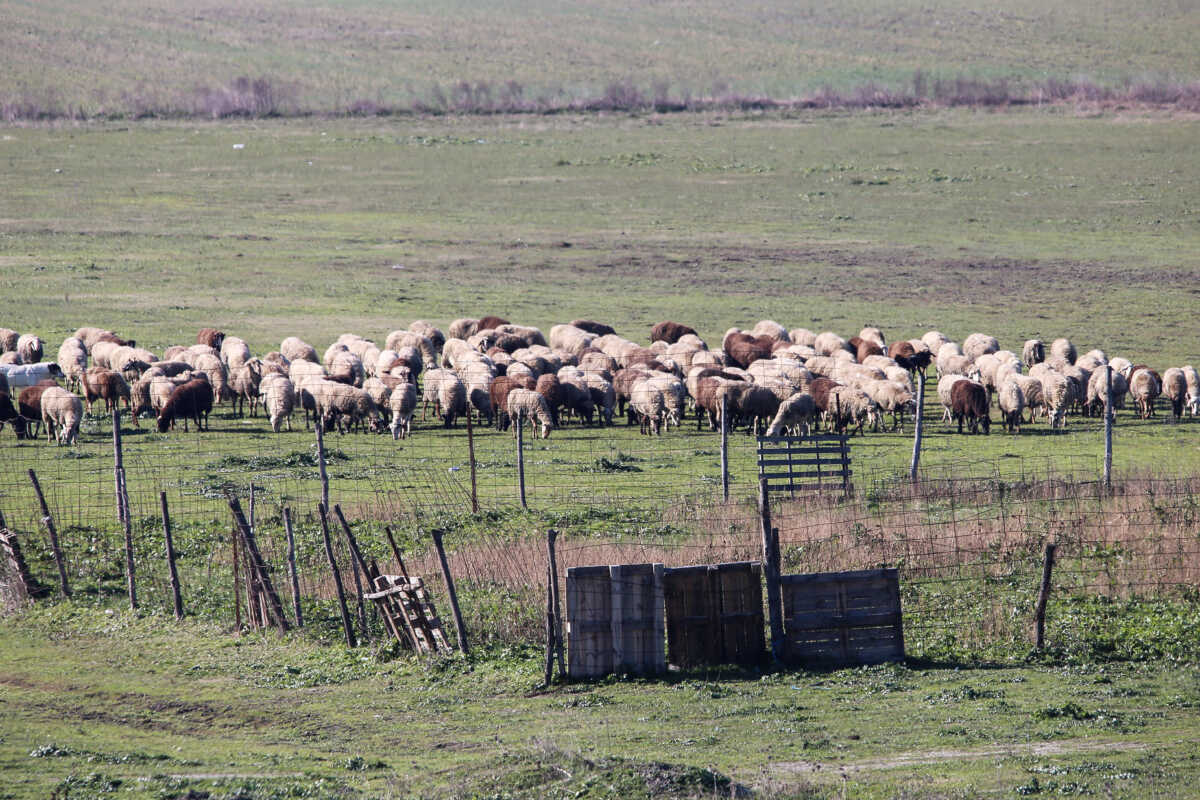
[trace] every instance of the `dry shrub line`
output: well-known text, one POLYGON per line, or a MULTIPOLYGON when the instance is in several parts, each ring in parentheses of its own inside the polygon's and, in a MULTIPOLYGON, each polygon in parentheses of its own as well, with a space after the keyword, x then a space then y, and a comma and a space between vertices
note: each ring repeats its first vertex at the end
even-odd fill
POLYGON ((65 102, 55 88, 14 90, 0 99, 0 118, 6 122, 162 118, 259 118, 325 115, 370 116, 424 114, 439 115, 548 114, 613 112, 794 111, 816 109, 899 109, 921 107, 967 107, 996 108, 1063 104, 1134 104, 1200 112, 1200 81, 1130 78, 1104 85, 1087 78, 1050 78, 1030 84, 965 77, 930 79, 918 69, 905 89, 870 82, 842 90, 826 86, 807 94, 782 97, 743 94, 723 88, 702 96, 684 88, 672 95, 669 84, 656 80, 648 91, 630 79, 610 82, 599 93, 575 94, 561 90, 531 96, 519 82, 459 81, 447 88, 434 83, 423 96, 412 92, 407 102, 388 103, 360 98, 338 107, 316 107, 304 101, 298 83, 269 76, 239 76, 220 86, 198 85, 189 90, 161 90, 144 84, 117 97, 98 96, 87 106, 65 102))

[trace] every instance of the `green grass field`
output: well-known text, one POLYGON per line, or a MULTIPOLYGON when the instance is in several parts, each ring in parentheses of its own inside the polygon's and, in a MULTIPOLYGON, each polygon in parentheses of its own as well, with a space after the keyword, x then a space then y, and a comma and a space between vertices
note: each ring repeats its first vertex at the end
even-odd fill
MULTIPOLYGON (((504 100, 566 106, 624 85, 650 96, 797 96, 876 85, 914 92, 913 79, 972 79, 1022 90, 1054 81, 1195 82, 1197 10, 1182 3, 1006 3, 983 10, 957 0, 831 3, 782 10, 772 3, 392 4, 346 2, 304 10, 273 0, 245 9, 212 5, 8 3, 0 36, 0 119, 100 115, 109 121, 0 126, 0 326, 42 335, 49 356, 80 325, 107 326, 158 352, 215 325, 264 353, 295 334, 322 350, 343 331, 378 340, 419 317, 438 323, 491 313, 543 328, 581 316, 605 321, 638 342, 663 318, 691 324, 716 348, 726 328, 770 320, 851 336, 870 322, 895 341, 938 328, 956 340, 982 330, 1016 351, 1027 337, 1060 337, 1161 368, 1199 362, 1194 313, 1200 289, 1200 118, 1181 109, 1103 103, 983 110, 328 116, 351 109, 455 106, 459 81, 504 100), (212 122, 213 98, 240 76, 264 79, 285 118, 212 122), (166 110, 190 119, 136 119, 166 110)), ((352 651, 341 646, 312 508, 317 492, 311 432, 271 434, 264 421, 216 413, 210 434, 124 429, 143 613, 127 614, 113 495, 110 422, 91 416, 75 449, 0 437, 0 506, 44 582, 55 574, 25 471, 36 468, 59 520, 77 595, 0 618, 0 799, 16 798, 689 797, 1196 797, 1199 694, 1194 489, 1094 504, 1085 499, 1004 500, 1021 474, 1098 476, 1104 446, 1099 421, 1072 417, 1061 434, 1036 422, 1019 435, 957 436, 941 423, 931 382, 922 463, 935 475, 992 477, 991 494, 974 504, 915 506, 933 538, 948 520, 971 562, 930 574, 904 563, 907 664, 827 672, 715 670, 540 688, 541 530, 561 528, 564 558, 744 557, 754 549, 753 443, 733 436, 733 507, 709 506, 718 481, 717 435, 688 425, 652 442, 632 429, 564 429, 526 445, 531 512, 517 511, 512 437, 476 428, 482 515, 464 512, 465 431, 419 423, 413 439, 330 435, 332 487, 370 553, 386 560, 380 525, 391 520, 406 556, 433 576, 428 528, 445 526, 476 651, 468 658, 421 660, 379 643, 352 651), (285 637, 231 632, 225 489, 254 481, 276 565, 280 504, 297 507, 308 628, 285 637), (177 625, 167 611, 156 502, 168 490, 176 517, 188 619, 177 625), (1029 628, 1043 541, 1063 541, 1043 654, 1029 652, 1029 628), (989 544, 981 529, 1009 515, 1011 538, 989 544), (1124 523, 1115 545, 1095 544, 1124 523)), ((806 510, 781 508, 787 570, 873 566, 907 506, 878 487, 908 469, 912 429, 852 440, 859 504, 826 511, 863 519, 811 544, 800 539, 806 510)), ((1117 475, 1194 476, 1200 468, 1198 421, 1171 422, 1120 414, 1114 445, 1117 475)))

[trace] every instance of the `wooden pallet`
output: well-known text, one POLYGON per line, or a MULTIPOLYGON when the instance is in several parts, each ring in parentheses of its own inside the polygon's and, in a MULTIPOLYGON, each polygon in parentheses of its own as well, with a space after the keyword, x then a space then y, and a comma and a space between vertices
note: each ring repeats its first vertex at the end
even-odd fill
POLYGON ((901 607, 897 569, 879 569, 848 572, 781 576, 786 638, 784 660, 793 665, 815 667, 849 666, 904 660, 904 648, 901 607))
POLYGON ((845 434, 803 437, 781 436, 757 436, 757 449, 759 477, 766 480, 770 491, 785 491, 791 493, 834 490, 849 494, 853 491, 850 481, 852 475, 849 445, 845 434))
POLYGON ((446 637, 439 616, 421 578, 382 574, 371 576, 370 581, 377 591, 363 594, 364 598, 375 602, 390 632, 403 645, 421 653, 448 653, 453 650, 446 637))

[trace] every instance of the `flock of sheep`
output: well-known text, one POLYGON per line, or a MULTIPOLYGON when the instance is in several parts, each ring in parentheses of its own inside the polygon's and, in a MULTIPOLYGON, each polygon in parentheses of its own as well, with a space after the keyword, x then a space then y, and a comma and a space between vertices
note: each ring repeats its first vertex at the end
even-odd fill
POLYGON ((934 365, 945 420, 988 433, 993 402, 1006 429, 1017 433, 1024 419, 1045 416, 1051 427, 1063 427, 1067 413, 1102 414, 1111 388, 1114 408, 1131 396, 1141 416, 1152 416, 1159 396, 1169 399, 1173 416, 1200 415, 1200 376, 1192 365, 1157 371, 1095 349, 1079 357, 1069 339, 1026 341, 1021 354, 1001 349, 995 337, 975 333, 959 344, 937 331, 888 345, 881 330, 869 326, 848 340, 832 332, 815 333, 762 320, 751 330, 729 329, 718 349, 710 349, 691 327, 670 321, 654 325, 648 347, 617 335, 611 326, 585 319, 553 326, 548 333, 496 317, 456 319, 445 332, 422 320, 388 334, 382 343, 344 333, 322 355, 296 336, 284 339, 278 350, 255 357, 244 340, 209 327, 200 331, 195 344, 169 347, 160 356, 102 328, 84 327, 61 343, 55 363, 42 363, 44 344, 39 337, 0 328, 0 427, 10 422, 19 437, 36 436, 40 425, 61 444, 76 443, 84 408, 102 398, 110 411, 124 401, 135 427, 142 415, 154 415, 159 432, 168 432, 178 420, 204 430, 213 405, 229 402, 239 414, 264 409, 275 433, 299 410, 328 429, 390 431, 395 439, 408 437, 419 404, 424 418, 430 408, 447 428, 468 413, 501 429, 528 421, 543 437, 572 419, 582 424, 611 424, 618 414, 650 435, 681 424, 690 412, 715 431, 720 421, 773 435, 807 431, 822 425, 833 430, 880 428, 890 413, 893 427, 902 429, 905 415, 916 413, 916 382, 934 365))

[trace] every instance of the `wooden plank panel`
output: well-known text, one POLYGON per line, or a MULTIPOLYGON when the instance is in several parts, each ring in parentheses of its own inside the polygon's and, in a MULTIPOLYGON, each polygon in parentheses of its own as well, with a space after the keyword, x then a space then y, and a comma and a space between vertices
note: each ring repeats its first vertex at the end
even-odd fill
POLYGON ((653 564, 617 565, 609 567, 612 584, 612 606, 613 671, 640 674, 651 674, 659 672, 665 667, 662 644, 656 639, 663 633, 662 613, 662 595, 658 588, 653 564))
POLYGON ((722 563, 716 567, 721 603, 720 619, 725 662, 750 666, 762 663, 766 656, 761 569, 759 562, 722 563))
POLYGON ((666 610, 667 653, 671 665, 680 668, 688 668, 704 664, 719 664, 723 658, 720 624, 720 597, 715 584, 716 572, 706 565, 663 570, 663 579, 666 610))
POLYGON ((579 567, 568 569, 566 585, 567 597, 567 627, 568 673, 571 678, 599 677, 611 673, 613 668, 612 617, 612 586, 608 567, 579 567))
POLYGON ((901 613, 897 569, 782 576, 786 637, 785 657, 790 663, 825 666, 878 663, 890 660, 902 660, 904 656, 901 613))
POLYGON ((852 471, 844 471, 838 468, 822 471, 764 472, 760 472, 759 477, 771 480, 797 480, 813 478, 823 478, 833 482, 841 483, 844 476, 853 475, 852 471))

